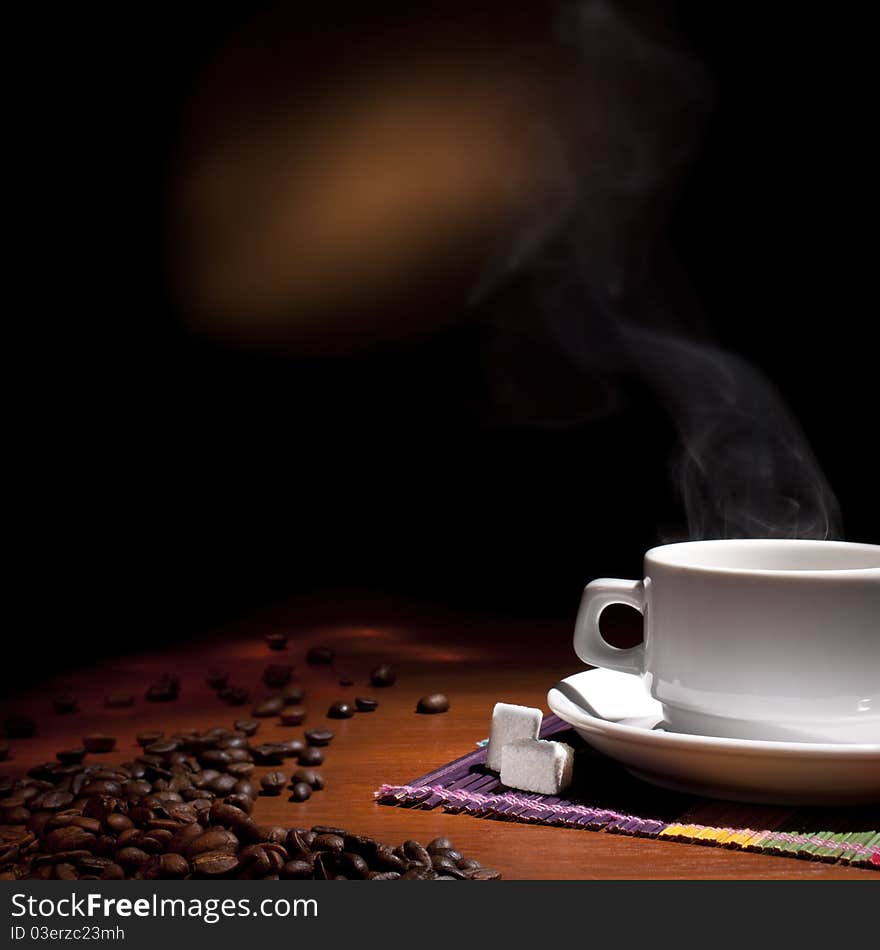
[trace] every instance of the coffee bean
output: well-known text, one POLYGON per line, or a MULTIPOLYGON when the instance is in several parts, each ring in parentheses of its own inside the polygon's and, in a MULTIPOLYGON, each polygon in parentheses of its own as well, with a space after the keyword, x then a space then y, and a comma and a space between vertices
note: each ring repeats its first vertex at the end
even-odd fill
POLYGON ((291 665, 270 665, 265 668, 263 675, 263 680, 266 685, 272 688, 279 688, 284 686, 289 682, 293 669, 291 665))
POLYGON ((323 752, 319 748, 312 746, 308 746, 297 757, 300 765, 309 766, 317 766, 323 764, 324 758, 323 752))
POLYGON ((96 835, 82 828, 72 825, 53 829, 42 837, 42 843, 48 852, 64 852, 76 850, 94 851, 97 841, 96 835))
POLYGON ((106 817, 105 822, 108 830, 118 835, 134 827, 133 823, 128 816, 118 813, 112 813, 106 817))
POLYGON ((284 758, 296 758, 306 748, 305 741, 298 739, 290 739, 277 743, 281 750, 284 758))
POLYGON ((195 874, 208 877, 217 877, 233 872, 239 865, 239 860, 235 854, 227 851, 210 851, 197 855, 192 861, 192 867, 195 874))
POLYGON ((82 738, 82 745, 87 752, 92 753, 108 753, 114 749, 116 742, 116 737, 99 734, 92 734, 82 738))
POLYGON ((140 778, 139 780, 131 780, 123 784, 122 788, 123 796, 130 801, 138 800, 150 793, 151 788, 151 784, 140 778))
POLYGON ((243 732, 248 737, 255 735, 260 728, 260 724, 257 720, 251 719, 239 719, 234 722, 235 729, 243 732))
POLYGON ((252 774, 255 767, 253 762, 232 762, 227 768, 227 772, 239 779, 246 778, 252 774))
POLYGON ((203 834, 205 830, 204 826, 200 822, 196 822, 177 829, 168 843, 168 850, 173 852, 184 853, 187 851, 189 845, 203 834))
POLYGON ((145 754, 162 758, 166 758, 178 750, 179 744, 178 740, 161 738, 147 746, 144 750, 145 754))
POLYGON ((254 796, 250 796, 243 794, 234 793, 223 799, 223 803, 237 808, 249 815, 251 814, 254 804, 254 797, 256 797, 256 791, 254 796))
POLYGON ((259 718, 266 718, 278 715, 281 711, 283 707, 283 701, 280 697, 272 697, 263 701, 252 710, 252 715, 259 718))
POLYGON ((465 872, 467 880, 499 880, 502 876, 500 872, 495 869, 486 867, 476 867, 465 872))
POLYGON ((252 747, 251 751, 257 765, 281 765, 285 754, 286 753, 281 743, 265 743, 252 747))
POLYGON ((28 803, 33 799, 40 795, 44 791, 50 790, 52 786, 50 782, 34 781, 30 781, 26 783, 19 783, 18 796, 24 801, 28 803))
POLYGON ((77 701, 72 697, 68 695, 63 695, 56 697, 53 701, 53 707, 56 714, 67 714, 75 712, 77 708, 77 701))
POLYGON ((366 860, 361 856, 355 853, 347 852, 343 852, 341 857, 342 861, 341 867, 348 879, 367 879, 369 874, 369 866, 366 860))
POLYGON ((114 862, 112 862, 101 872, 100 877, 101 880, 121 880, 125 879, 125 872, 123 868, 114 862))
POLYGON ((315 834, 308 829, 296 828, 290 830, 285 840, 285 845, 290 855, 298 858, 307 859, 311 853, 310 850, 311 844, 314 839, 315 834))
POLYGON ((308 650, 306 657, 307 664, 316 665, 322 665, 331 664, 335 658, 335 651, 331 648, 324 646, 316 646, 308 650))
POLYGON ((125 869, 132 870, 138 870, 150 861, 150 855, 139 848, 135 847, 123 847, 117 851, 114 857, 117 863, 125 869))
POLYGON ((402 847, 403 855, 411 862, 426 867, 431 867, 431 856, 423 846, 418 841, 412 840, 407 840, 402 847))
POLYGON ((30 738, 36 733, 36 722, 31 718, 27 716, 13 716, 5 719, 4 724, 5 735, 9 738, 30 738))
POLYGON ((238 795, 246 796, 252 799, 257 797, 257 788, 250 780, 238 778, 232 791, 238 795))
POLYGON ((339 879, 339 870, 341 853, 331 852, 317 852, 314 861, 314 878, 317 880, 332 880, 339 879))
POLYGON ((305 690, 300 685, 293 685, 285 688, 281 694, 285 706, 298 706, 303 702, 305 695, 305 690))
POLYGON ((349 687, 354 685, 353 680, 349 677, 343 677, 338 680, 340 686, 345 687, 349 687))
POLYGON ((208 786, 208 789, 217 795, 222 797, 231 794, 236 785, 238 780, 235 776, 227 774, 221 774, 211 781, 208 786))
POLYGON ((280 714, 280 724, 283 726, 299 726, 305 721, 307 713, 303 707, 295 706, 285 708, 280 714))
POLYGON ((260 783, 264 793, 268 795, 278 795, 287 783, 287 777, 283 772, 277 771, 271 771, 262 777, 260 783))
MULTIPOLYGON (((236 851, 239 846, 239 841, 235 834, 222 828, 215 827, 205 831, 196 837, 187 844, 184 854, 191 862, 198 854, 220 851, 236 851)), ((242 822, 251 820, 246 815, 242 815, 242 822)), ((213 816, 214 809, 212 807, 212 820, 216 820, 213 816)))
POLYGON ((323 747, 329 745, 334 736, 333 732, 327 729, 311 729, 304 732, 306 742, 310 745, 323 747))
POLYGON ((378 707, 378 701, 372 698, 360 697, 355 697, 355 704, 358 711, 363 712, 374 712, 378 707))
POLYGON ((266 635, 265 640, 270 650, 281 651, 287 646, 288 641, 288 637, 285 633, 275 632, 266 635))
POLYGON ((344 837, 333 833, 318 833, 311 845, 313 851, 329 851, 341 853, 344 849, 344 837))
POLYGON ((394 685, 396 681, 397 675, 390 665, 386 664, 383 664, 373 669, 370 675, 370 683, 375 687, 389 687, 394 685))
POLYGON ((393 871, 370 871, 367 876, 368 880, 379 881, 392 881, 399 880, 401 876, 399 872, 393 871))
POLYGON ((0 823, 11 825, 24 825, 28 823, 31 817, 31 811, 22 804, 11 805, 8 800, 5 803, 0 801, 0 823))
POLYGON ((61 764, 68 765, 76 765, 82 762, 86 754, 85 748, 75 748, 63 750, 56 752, 56 757, 61 764))
POLYGON ((145 748, 164 738, 164 732, 160 731, 144 731, 137 734, 136 741, 141 748, 145 748))
POLYGON ((249 700, 249 692, 245 689, 240 687, 226 686, 217 693, 219 697, 230 705, 237 706, 246 704, 249 700))
POLYGON ((51 815, 45 824, 42 832, 46 835, 49 831, 64 827, 75 827, 80 828, 97 837, 101 835, 102 831, 101 823, 95 819, 85 817, 67 810, 51 815))
POLYGON ((21 805, 27 805, 30 800, 40 794, 40 789, 31 789, 37 794, 33 795, 26 795, 28 788, 19 788, 13 790, 12 794, 0 799, 0 809, 18 808, 21 805))
POLYGON ((292 793, 289 800, 296 802, 302 802, 307 800, 311 797, 312 791, 312 787, 308 784, 302 781, 297 781, 292 788, 292 793))
POLYGON ((454 879, 465 879, 465 873, 459 869, 456 863, 444 854, 433 854, 431 858, 431 864, 435 873, 452 877, 454 879))
POLYGON ((137 759, 128 766, 129 771, 133 779, 139 780, 144 778, 148 770, 147 766, 144 763, 137 761, 137 759))
POLYGON ((247 736, 242 733, 228 736, 219 739, 218 744, 218 749, 226 751, 237 750, 246 752, 249 748, 250 744, 247 736))
POLYGON ((418 701, 417 708, 417 712, 424 714, 433 714, 444 713, 448 711, 450 707, 449 699, 442 693, 436 693, 424 696, 418 701))
POLYGON ((224 749, 228 756, 230 761, 226 767, 227 773, 231 765, 244 763, 245 764, 251 763, 253 758, 249 748, 243 748, 234 747, 224 749))
POLYGON ((105 705, 109 708, 124 708, 134 706, 134 696, 130 694, 122 692, 114 692, 109 694, 105 698, 105 705))
MULTIPOLYGON (((337 826, 317 825, 313 825, 310 830, 315 836, 323 834, 335 835, 344 839, 349 833, 346 829, 337 826)), ((312 839, 313 844, 314 839, 312 839)))
POLYGON ((430 853, 442 851, 449 851, 454 847, 450 839, 446 837, 438 837, 431 840, 427 846, 427 851, 430 853))
POLYGON ((154 863, 152 866, 154 869, 155 877, 161 879, 183 879, 189 873, 190 869, 189 863, 180 853, 166 853, 160 855, 153 859, 154 863))
POLYGON ((429 869, 421 867, 414 867, 403 873, 400 878, 402 880, 432 880, 434 876, 432 871, 429 869))
POLYGON ((283 846, 286 840, 288 833, 288 829, 278 826, 261 825, 258 829, 259 834, 257 839, 261 842, 275 844, 283 846))
POLYGON ((57 790, 48 791, 32 800, 30 806, 32 810, 38 809, 48 811, 57 811, 61 809, 69 807, 74 801, 74 796, 68 792, 57 790))
POLYGON ((328 718, 341 719, 351 718, 356 713, 351 704, 345 701, 337 701, 330 706, 327 713, 328 718))
POLYGON ((286 853, 282 855, 272 849, 275 845, 259 844, 252 844, 242 849, 238 856, 241 870, 238 875, 239 879, 262 879, 273 872, 281 870, 286 858, 286 853))
POLYGON ((63 862, 55 865, 54 870, 54 878, 57 880, 65 880, 67 881, 79 879, 79 873, 76 867, 72 864, 63 862))
POLYGON ((208 672, 206 679, 207 684, 211 689, 218 690, 225 688, 228 684, 229 674, 216 672, 208 672))
POLYGON ((324 786, 324 780, 320 773, 313 769, 307 767, 297 768, 292 777, 293 783, 303 782, 310 786, 311 789, 316 791, 323 790, 324 786))
MULTIPOLYGON (((57 765, 54 761, 37 765, 28 770, 27 774, 29 778, 37 780, 37 782, 46 783, 47 788, 52 786, 55 782, 54 772, 57 765)), ((36 794, 39 794, 39 788, 35 783, 31 783, 29 786, 37 789, 36 794)))
POLYGON ((302 860, 291 860, 284 864, 279 875, 282 879, 303 880, 311 878, 313 871, 311 862, 302 860))
POLYGON ((105 869, 114 863, 110 858, 91 854, 82 851, 83 856, 78 858, 76 862, 79 869, 83 874, 95 875, 99 876, 105 869))
POLYGON ((224 750, 211 749, 201 752, 198 756, 199 764, 205 769, 225 769, 231 761, 229 753, 224 750))

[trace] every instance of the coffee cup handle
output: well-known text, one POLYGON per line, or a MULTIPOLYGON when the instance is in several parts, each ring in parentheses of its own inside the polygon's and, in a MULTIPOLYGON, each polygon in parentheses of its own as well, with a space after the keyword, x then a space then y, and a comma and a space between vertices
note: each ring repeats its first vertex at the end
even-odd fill
POLYGON ((589 583, 584 590, 576 622, 574 637, 574 649, 580 659, 591 665, 628 673, 640 674, 644 672, 644 643, 625 649, 614 647, 602 638, 599 625, 601 613, 608 605, 618 603, 630 606, 644 614, 644 583, 640 581, 606 578, 602 578, 589 583))

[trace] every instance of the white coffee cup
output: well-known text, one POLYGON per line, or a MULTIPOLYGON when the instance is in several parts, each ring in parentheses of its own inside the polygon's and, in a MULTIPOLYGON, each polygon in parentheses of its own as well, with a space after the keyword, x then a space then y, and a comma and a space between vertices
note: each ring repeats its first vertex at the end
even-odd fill
POLYGON ((645 676, 650 693, 662 703, 667 727, 677 732, 746 739, 859 743, 880 743, 880 546, 845 542, 777 539, 697 541, 660 546, 646 552, 643 581, 601 578, 586 586, 575 626, 574 647, 578 656, 588 664, 645 676), (617 649, 603 639, 598 626, 602 610, 611 603, 628 604, 644 613, 644 643, 629 649, 617 649))

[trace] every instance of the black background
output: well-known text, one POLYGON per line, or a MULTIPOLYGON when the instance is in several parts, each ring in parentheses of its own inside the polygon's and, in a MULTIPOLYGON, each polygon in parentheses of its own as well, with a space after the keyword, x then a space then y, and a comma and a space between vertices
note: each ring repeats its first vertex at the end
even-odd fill
MULTIPOLYGON (((354 357, 302 358, 239 351, 188 336, 177 322, 164 271, 160 207, 182 108, 205 62, 259 7, 253 4, 158 4, 53 15, 16 33, 21 59, 10 201, 21 206, 8 323, 28 335, 26 368, 10 402, 16 441, 11 513, 18 526, 12 553, 21 571, 12 596, 27 618, 19 646, 26 654, 53 645, 58 663, 75 651, 123 650, 129 640, 173 638, 288 594, 322 588, 379 590, 498 613, 573 614, 581 585, 595 575, 637 576, 641 554, 677 516, 666 464, 675 438, 671 427, 647 396, 635 390, 617 415, 587 424, 552 429, 487 425, 479 317, 414 343, 386 346, 354 357)), ((837 10, 681 3, 671 13, 715 83, 715 105, 705 139, 675 210, 669 237, 719 342, 757 364, 773 379, 801 422, 841 504, 848 539, 880 542, 876 492, 876 351, 873 344, 873 215, 867 208, 868 129, 866 25, 837 10)), ((384 17, 429 17, 431 3, 405 9, 381 4, 349 21, 344 5, 334 5, 339 29, 365 41, 384 17)), ((316 13, 291 6, 305 24, 316 13)))

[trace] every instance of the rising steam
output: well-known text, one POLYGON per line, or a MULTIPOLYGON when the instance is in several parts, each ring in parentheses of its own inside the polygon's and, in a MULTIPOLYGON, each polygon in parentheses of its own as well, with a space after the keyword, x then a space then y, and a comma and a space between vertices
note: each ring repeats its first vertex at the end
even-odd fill
MULTIPOLYGON (((673 420, 681 441, 673 466, 691 538, 762 537, 832 538, 840 535, 838 505, 796 421, 768 379, 740 358, 722 351, 686 321, 682 290, 668 292, 674 268, 664 259, 663 230, 675 193, 699 142, 712 97, 710 82, 676 37, 623 16, 611 0, 584 0, 564 7, 560 31, 564 42, 576 44, 581 70, 578 133, 543 133, 545 166, 556 178, 555 198, 531 215, 489 272, 493 280, 516 269, 532 280, 548 336, 606 398, 605 410, 619 388, 634 380, 648 385, 673 420)), ((508 362, 517 331, 500 321, 496 349, 508 362)))

